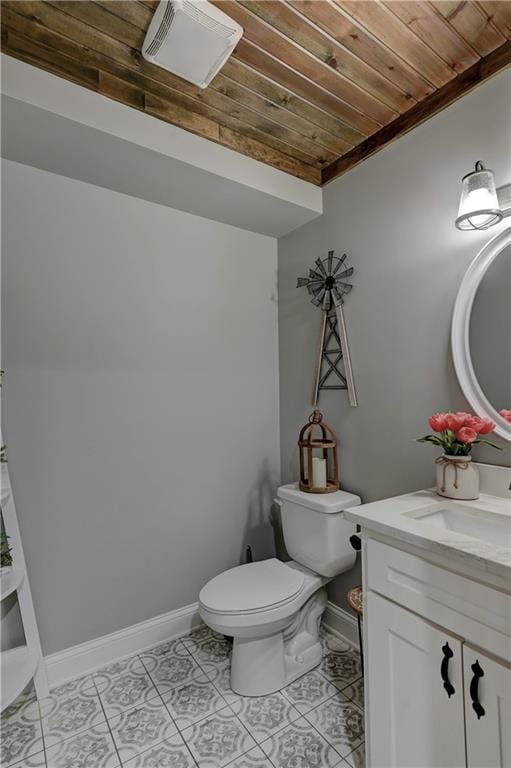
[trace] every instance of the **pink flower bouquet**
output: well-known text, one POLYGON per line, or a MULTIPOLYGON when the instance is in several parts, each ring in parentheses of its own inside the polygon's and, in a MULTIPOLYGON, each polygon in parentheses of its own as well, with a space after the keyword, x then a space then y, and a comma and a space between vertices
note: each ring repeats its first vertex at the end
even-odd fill
POLYGON ((436 434, 428 435, 418 439, 418 442, 430 443, 442 447, 444 454, 451 456, 468 456, 471 452, 473 446, 477 444, 487 444, 502 451, 501 447, 486 439, 481 439, 481 435, 489 435, 495 428, 496 424, 487 418, 481 418, 473 414, 462 412, 436 413, 429 418, 429 425, 436 434))
POLYGON ((499 413, 506 421, 511 422, 511 410, 502 408, 499 412, 499 413))

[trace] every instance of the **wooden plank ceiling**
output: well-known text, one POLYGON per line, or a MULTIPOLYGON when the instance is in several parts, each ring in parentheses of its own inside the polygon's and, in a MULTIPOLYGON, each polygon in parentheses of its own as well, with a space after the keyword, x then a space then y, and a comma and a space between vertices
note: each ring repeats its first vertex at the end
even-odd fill
POLYGON ((315 184, 326 183, 455 100, 465 92, 511 63, 511 0, 460 1, 300 0, 212 0, 245 28, 235 53, 205 91, 145 61, 139 52, 158 0, 13 0, 2 1, 2 50, 10 55, 207 138, 315 184))

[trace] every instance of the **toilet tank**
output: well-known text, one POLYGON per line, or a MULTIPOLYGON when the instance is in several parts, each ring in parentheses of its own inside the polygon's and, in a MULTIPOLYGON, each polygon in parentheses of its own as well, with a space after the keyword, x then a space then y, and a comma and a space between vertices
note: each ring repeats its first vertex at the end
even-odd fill
POLYGON ((361 501, 359 497, 341 490, 333 493, 323 494, 307 493, 299 490, 298 483, 279 487, 277 494, 281 509, 283 531, 286 548, 292 559, 322 576, 333 577, 352 568, 356 559, 356 554, 349 541, 351 535, 356 533, 356 525, 344 519, 343 510, 359 505, 361 501))

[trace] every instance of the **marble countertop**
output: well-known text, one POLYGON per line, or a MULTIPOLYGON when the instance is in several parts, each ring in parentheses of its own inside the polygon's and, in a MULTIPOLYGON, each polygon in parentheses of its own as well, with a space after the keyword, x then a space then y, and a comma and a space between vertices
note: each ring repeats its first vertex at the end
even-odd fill
MULTIPOLYGON (((459 501, 449 500, 437 495, 433 489, 415 492, 351 508, 343 513, 345 518, 359 525, 363 529, 381 534, 448 558, 462 560, 464 564, 511 581, 511 527, 507 527, 507 520, 511 524, 511 499, 484 494, 476 501, 459 501), (477 523, 477 515, 484 519, 486 512, 503 517, 503 525, 499 523, 499 528, 505 533, 501 537, 497 534, 489 537, 497 540, 491 542, 450 529, 425 519, 420 519, 421 512, 434 507, 447 509, 457 507, 460 515, 467 514, 477 523)), ((491 526, 491 521, 484 521, 485 525, 491 526)))

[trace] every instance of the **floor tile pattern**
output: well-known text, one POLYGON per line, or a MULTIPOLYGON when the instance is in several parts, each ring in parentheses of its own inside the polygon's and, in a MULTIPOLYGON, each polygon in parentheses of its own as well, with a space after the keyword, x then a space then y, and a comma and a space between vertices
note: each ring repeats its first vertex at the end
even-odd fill
POLYGON ((46 768, 46 759, 44 751, 38 753, 34 755, 29 756, 22 760, 13 764, 11 768, 46 768))
POLYGON ((364 710, 364 682, 362 677, 360 679, 340 691, 339 695, 341 699, 351 701, 362 710, 364 710))
POLYGON ((30 691, 21 695, 1 716, 1 767, 6 768, 179 768, 364 768, 363 682, 358 652, 347 642, 322 628, 323 661, 316 669, 297 679, 280 691, 261 697, 242 697, 230 688, 230 660, 232 644, 223 637, 202 625, 186 637, 163 643, 136 656, 116 662, 94 673, 56 687, 47 698, 38 702, 30 691))
POLYGON ((105 717, 98 694, 94 688, 61 697, 53 695, 41 702, 40 706, 43 736, 44 736, 45 748, 51 746, 105 721, 105 717))
POLYGON ((267 754, 275 768, 295 768, 295 766, 307 766, 307 768, 333 768, 341 763, 339 755, 336 751, 304 718, 301 718, 261 745, 263 750, 267 754))
POLYGON ((240 757, 255 746, 255 742, 230 707, 226 707, 215 714, 211 717, 201 721, 183 732, 183 736, 200 768, 224 768, 236 758, 240 757))
POLYGON ((325 739, 344 757, 350 754, 354 748, 360 746, 364 738, 363 721, 363 713, 352 703, 343 701, 340 697, 333 697, 315 709, 309 712, 306 718, 325 739))
POLYGON ((46 750, 47 765, 53 768, 69 768, 73 767, 88 768, 115 768, 121 764, 106 721, 101 724, 62 741, 46 750))
POLYGON ((194 680, 163 695, 164 702, 178 728, 181 730, 211 715, 218 710, 225 707, 226 702, 212 682, 204 674, 194 680))
POLYGON ((283 695, 294 705, 299 712, 305 713, 322 703, 337 693, 337 689, 318 671, 314 670, 298 678, 292 683, 282 690, 283 695))
POLYGON ((299 712, 280 692, 260 697, 241 697, 230 707, 241 721, 257 743, 265 740, 296 720, 299 716, 299 712))
POLYGON ((40 714, 37 702, 32 696, 22 695, 2 713, 1 724, 1 743, 0 764, 6 768, 20 761, 43 751, 44 747, 40 718, 40 714))
POLYGON ((139 706, 129 710, 109 720, 109 724, 122 763, 138 755, 145 750, 154 746, 176 733, 177 729, 168 711, 160 697, 156 697, 139 706))
POLYGON ((196 764, 184 742, 180 734, 176 734, 137 756, 131 760, 123 763, 126 768, 196 768, 196 764))

